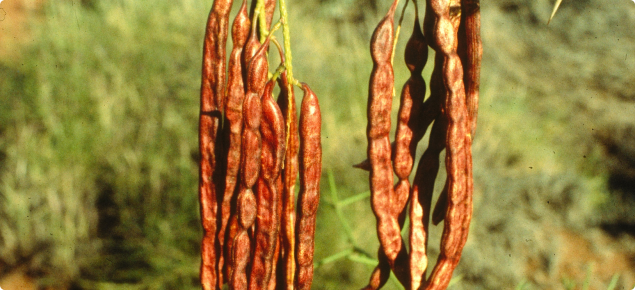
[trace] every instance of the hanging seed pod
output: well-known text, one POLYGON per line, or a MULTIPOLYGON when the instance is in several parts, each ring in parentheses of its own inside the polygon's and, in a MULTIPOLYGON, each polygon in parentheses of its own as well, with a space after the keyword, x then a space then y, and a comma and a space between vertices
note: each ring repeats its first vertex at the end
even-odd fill
POLYGON ((216 233, 218 226, 218 203, 223 190, 222 173, 222 162, 218 156, 222 150, 219 133, 223 107, 225 76, 225 47, 227 36, 229 12, 232 4, 231 0, 215 1, 209 14, 204 41, 201 90, 201 107, 199 126, 199 146, 201 155, 199 179, 199 195, 201 206, 201 214, 204 233, 202 244, 201 282, 204 289, 214 289, 218 282, 218 246, 216 240, 216 233))
POLYGON ((321 114, 318 100, 316 96, 306 83, 302 83, 304 94, 301 106, 300 123, 300 183, 299 204, 297 226, 297 244, 296 257, 297 261, 296 282, 296 289, 303 290, 310 290, 313 277, 313 266, 314 238, 317 209, 319 203, 320 193, 321 161, 322 154, 321 143, 321 114))
POLYGON ((400 234, 399 216, 404 206, 398 202, 393 189, 391 159, 392 151, 389 136, 391 124, 390 117, 394 84, 394 78, 391 58, 392 54, 394 38, 394 24, 393 20, 397 2, 395 0, 387 14, 378 25, 373 34, 371 41, 371 54, 373 61, 373 68, 371 75, 369 89, 367 138, 368 136, 368 158, 371 164, 370 177, 371 200, 372 208, 377 220, 377 230, 381 246, 391 267, 402 284, 409 285, 409 271, 400 267, 405 263, 396 263, 398 258, 407 260, 407 255, 400 234))
POLYGON ((233 289, 247 289, 247 269, 251 246, 245 239, 248 239, 247 232, 251 229, 256 217, 257 207, 256 198, 252 189, 258 179, 260 171, 262 143, 260 129, 262 114, 262 105, 260 97, 262 95, 267 78, 268 66, 265 52, 268 46, 268 39, 258 50, 248 65, 247 74, 247 91, 243 105, 243 122, 244 126, 241 147, 242 151, 241 158, 241 186, 237 201, 238 220, 241 228, 234 241, 231 287, 233 289), (242 253, 246 253, 249 257, 238 256, 242 253), (236 249, 238 245, 242 249, 236 249), (241 247, 246 247, 246 250, 241 247))
POLYGON ((259 178, 258 191, 258 209, 255 239, 255 247, 250 279, 250 289, 265 289, 269 284, 273 268, 273 260, 279 229, 278 203, 279 193, 276 182, 281 171, 285 148, 285 126, 282 114, 272 95, 275 82, 269 81, 266 86, 262 98, 262 120, 260 128, 262 140, 261 174, 259 178))
POLYGON ((283 178, 283 205, 282 228, 283 232, 282 237, 283 248, 285 253, 284 258, 284 265, 283 269, 285 280, 286 289, 293 290, 296 269, 295 256, 295 190, 296 178, 299 170, 298 159, 299 150, 300 146, 295 98, 293 88, 289 85, 286 70, 280 76, 278 82, 280 89, 280 94, 277 101, 285 119, 288 128, 287 137, 287 150, 286 152, 284 170, 282 174, 283 178))
POLYGON ((444 58, 443 75, 444 84, 447 91, 447 98, 445 102, 445 113, 447 122, 446 145, 446 167, 448 178, 448 200, 439 258, 428 281, 427 289, 445 289, 449 283, 454 269, 458 263, 466 237, 466 232, 471 216, 471 198, 468 198, 467 185, 467 158, 466 141, 470 130, 465 97, 465 90, 463 82, 463 67, 457 54, 458 34, 461 10, 460 3, 456 0, 431 0, 431 7, 436 17, 434 33, 438 53, 442 54, 444 58))
POLYGON ((225 125, 227 140, 225 184, 221 209, 221 224, 218 231, 219 248, 223 250, 224 254, 220 256, 218 264, 219 274, 218 283, 218 287, 223 287, 225 277, 228 273, 226 270, 225 261, 231 260, 230 250, 226 251, 229 247, 225 245, 226 235, 226 229, 230 219, 231 213, 231 201, 236 198, 234 194, 236 187, 240 165, 240 155, 242 127, 242 109, 244 97, 244 86, 241 61, 243 47, 247 39, 249 33, 250 23, 247 13, 246 0, 244 0, 236 17, 233 23, 232 30, 233 49, 230 55, 228 70, 227 98, 226 102, 225 115, 226 120, 225 125))
POLYGON ((403 209, 409 196, 411 196, 411 205, 410 218, 411 222, 410 233, 410 285, 411 289, 418 289, 421 282, 421 277, 425 269, 422 263, 426 259, 425 244, 420 241, 424 229, 421 219, 423 213, 416 195, 410 195, 410 185, 408 178, 412 170, 418 142, 422 136, 414 136, 421 134, 421 126, 426 124, 421 122, 423 101, 425 94, 425 82, 421 75, 423 69, 427 61, 428 48, 423 34, 419 25, 418 15, 416 15, 413 32, 405 48, 405 58, 406 64, 411 73, 411 77, 407 81, 402 90, 395 141, 393 167, 399 181, 395 187, 395 194, 401 202, 403 198, 403 209))

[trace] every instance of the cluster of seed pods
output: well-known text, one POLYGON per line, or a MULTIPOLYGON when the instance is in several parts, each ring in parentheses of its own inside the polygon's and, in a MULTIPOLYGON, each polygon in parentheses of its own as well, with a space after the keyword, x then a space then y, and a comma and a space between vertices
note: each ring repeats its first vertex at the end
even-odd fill
POLYGON ((244 289, 262 290, 287 289, 310 289, 313 276, 313 255, 315 224, 320 191, 319 184, 321 173, 321 115, 317 97, 307 85, 287 77, 282 51, 279 46, 282 72, 277 80, 269 76, 268 48, 272 41, 271 26, 276 5, 276 0, 253 1, 250 9, 244 0, 233 22, 231 33, 233 46, 227 66, 225 49, 232 0, 215 0, 209 16, 205 36, 202 74, 199 143, 201 153, 199 183, 199 194, 203 229, 201 279, 203 289, 244 289), (300 86, 304 93, 298 118, 292 84, 300 86), (295 182, 299 172, 300 186, 296 210, 295 182), (274 100, 273 93, 277 83, 280 88, 279 100, 274 100), (257 35, 256 24, 260 26, 266 35, 257 35))
POLYGON ((373 64, 369 88, 367 137, 368 141, 368 159, 355 166, 370 172, 371 206, 377 221, 377 232, 380 242, 379 263, 371 275, 369 283, 364 289, 379 289, 387 282, 391 270, 406 289, 446 289, 459 260, 467 238, 472 212, 472 167, 471 146, 476 124, 481 55, 479 0, 427 0, 422 32, 415 1, 414 29, 405 47, 405 63, 411 75, 402 88, 394 141, 390 142, 392 100, 394 88, 393 65, 392 58, 395 40, 394 16, 398 0, 394 0, 388 12, 375 29, 370 48, 373 64), (430 275, 426 274, 428 267, 428 254, 427 249, 431 216, 435 225, 445 219, 438 260, 430 275), (445 148, 447 179, 433 212, 431 206, 434 185, 440 166, 440 155, 445 148), (425 100, 426 84, 421 74, 428 58, 428 45, 435 51, 434 69, 430 81, 430 96, 425 100), (414 165, 417 145, 431 125, 428 146, 420 159, 412 184, 408 181, 414 165), (400 235, 407 214, 410 220, 409 237, 409 250, 400 235), (393 184, 393 172, 398 179, 393 184))

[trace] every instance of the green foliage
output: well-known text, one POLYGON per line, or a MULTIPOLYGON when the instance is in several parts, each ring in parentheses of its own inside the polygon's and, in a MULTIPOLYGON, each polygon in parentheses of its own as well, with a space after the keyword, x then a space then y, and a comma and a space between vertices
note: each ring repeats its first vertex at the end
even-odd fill
POLYGON ((34 24, 35 42, 24 51, 22 66, 9 68, 11 79, 5 79, 10 86, 2 86, 2 97, 8 106, 2 106, 2 152, 7 155, 1 172, 3 206, 0 210, 2 237, 2 259, 10 268, 20 263, 28 263, 30 268, 47 271, 47 283, 56 284, 81 278, 83 282, 104 280, 121 283, 148 282, 154 289, 190 286, 194 288, 197 270, 200 232, 196 194, 197 170, 196 162, 197 142, 196 132, 202 34, 206 7, 198 1, 169 2, 162 0, 146 6, 135 1, 98 1, 93 8, 76 5, 71 1, 51 2, 44 7, 44 21, 34 24))

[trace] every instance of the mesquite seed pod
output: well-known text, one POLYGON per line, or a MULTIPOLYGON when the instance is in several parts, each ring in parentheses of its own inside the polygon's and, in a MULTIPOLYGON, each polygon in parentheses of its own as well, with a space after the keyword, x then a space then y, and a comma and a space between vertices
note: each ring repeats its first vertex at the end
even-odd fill
POLYGON ((243 239, 248 238, 247 231, 251 229, 256 216, 256 199, 252 189, 257 180, 260 173, 261 155, 262 143, 260 131, 260 126, 262 114, 262 106, 259 88, 266 82, 268 66, 264 52, 268 42, 267 40, 259 49, 249 63, 247 75, 247 93, 244 100, 243 107, 243 122, 244 126, 242 138, 241 171, 241 187, 237 202, 238 220, 241 226, 241 230, 234 240, 234 250, 232 280, 231 289, 246 289, 248 258, 238 256, 239 254, 244 253, 250 254, 250 244, 242 240, 240 246, 247 247, 248 251, 242 251, 245 249, 237 249, 239 235, 243 239))
POLYGON ((285 119, 285 123, 288 124, 287 147, 284 170, 282 174, 284 186, 283 193, 284 213, 282 216, 282 227, 283 231, 282 238, 283 248, 285 252, 283 256, 284 264, 282 268, 284 273, 286 289, 293 290, 295 273, 296 268, 295 261, 295 187, 298 170, 299 137, 295 99, 293 88, 289 84, 287 78, 287 72, 283 71, 278 80, 280 89, 280 94, 277 101, 285 119))
POLYGON ((264 289, 268 286, 273 267, 273 260, 279 228, 278 203, 279 193, 276 182, 280 173, 285 150, 285 126, 282 114, 272 96, 273 88, 276 82, 270 81, 266 84, 262 99, 262 114, 263 118, 260 129, 263 142, 261 165, 261 173, 258 185, 258 211, 256 229, 256 242, 252 266, 250 282, 250 289, 264 289))
POLYGON ((454 269, 458 263, 467 234, 466 232, 471 218, 471 198, 467 197, 467 165, 468 160, 466 146, 469 131, 465 98, 465 89, 463 83, 463 68, 457 53, 458 31, 460 20, 460 5, 457 1, 439 0, 431 0, 431 7, 436 17, 434 33, 436 43, 438 47, 437 52, 442 54, 444 58, 443 73, 443 81, 448 94, 445 103, 445 113, 447 122, 446 145, 446 167, 448 178, 448 205, 446 214, 439 258, 430 278, 426 289, 445 289, 449 283, 454 269))
POLYGON ((201 156, 199 178, 199 197, 201 205, 201 215, 204 232, 202 244, 201 282, 204 289, 214 289, 218 279, 216 234, 217 226, 218 199, 223 187, 221 178, 222 172, 222 163, 217 156, 222 150, 221 142, 217 142, 223 107, 225 76, 225 50, 228 21, 232 0, 215 1, 208 18, 204 42, 201 89, 201 108, 199 124, 199 145, 201 156))
POLYGON ((313 275, 313 264, 314 238, 316 218, 320 195, 321 158, 322 154, 321 143, 321 114, 318 100, 316 96, 306 83, 302 83, 302 87, 304 94, 301 106, 300 121, 300 182, 299 205, 297 225, 297 247, 296 256, 297 260, 296 285, 296 289, 303 290, 308 290, 311 286, 313 275))
POLYGON ((417 268, 417 276, 412 279, 424 279, 427 268, 428 259, 426 250, 428 242, 428 237, 431 201, 435 183, 440 164, 440 154, 445 147, 445 121, 442 115, 437 119, 432 127, 430 135, 429 145, 420 159, 413 183, 412 193, 413 199, 417 198, 417 202, 412 205, 416 211, 421 210, 422 214, 421 218, 413 219, 416 223, 421 222, 423 228, 423 232, 417 231, 415 235, 417 237, 410 243, 421 243, 422 249, 413 250, 412 255, 413 259, 416 255, 420 259, 417 268))
POLYGON ((369 89, 367 138, 368 136, 368 158, 371 164, 370 177, 371 200, 372 208, 377 220, 377 230, 381 246, 386 255, 390 265, 402 284, 407 285, 409 280, 409 271, 397 271, 396 262, 398 256, 404 256, 405 250, 400 234, 399 213, 402 209, 392 201, 396 198, 393 190, 391 157, 392 151, 389 138, 390 128, 390 118, 394 80, 393 70, 391 60, 394 38, 394 24, 393 19, 397 1, 394 2, 387 14, 378 25, 373 34, 371 41, 371 54, 373 61, 373 69, 371 75, 369 89))
MULTIPOLYGON (((244 0, 233 23, 232 30, 233 49, 230 55, 228 70, 227 98, 226 102, 225 115, 226 120, 225 127, 228 142, 227 149, 225 184, 221 209, 221 223, 218 233, 219 248, 225 253, 220 256, 218 264, 219 273, 218 286, 221 287, 224 283, 224 275, 228 275, 228 271, 222 271, 228 267, 224 263, 231 261, 231 242, 225 245, 226 235, 226 229, 230 219, 231 213, 231 203, 235 196, 234 194, 238 177, 238 173, 240 168, 240 156, 242 125, 242 109, 244 97, 244 87, 241 60, 243 48, 248 36, 250 25, 250 21, 247 14, 246 0, 244 0)), ((233 236, 226 239, 233 242, 233 236)))
MULTIPOLYGON (((422 70, 426 63, 428 50, 425 38, 419 26, 418 16, 415 16, 415 20, 413 32, 405 48, 405 60, 408 68, 411 72, 411 76, 404 86, 402 90, 395 141, 395 145, 393 166, 399 181, 395 187, 395 194, 398 200, 403 203, 402 210, 404 209, 410 194, 410 185, 408 178, 412 170, 416 149, 419 140, 414 132, 425 131, 418 128, 422 125, 421 120, 421 111, 425 94, 425 83, 421 75, 422 70)), ((421 219, 423 212, 416 196, 412 194, 411 211, 410 244, 411 248, 410 259, 410 289, 418 289, 421 282, 421 277, 425 269, 422 262, 426 260, 425 244, 416 239, 423 236, 424 229, 421 219)))
MULTIPOLYGON (((248 39, 244 46, 242 56, 243 74, 243 78, 247 80, 248 78, 248 67, 252 59, 256 53, 259 49, 261 45, 258 38, 255 27, 252 22, 251 31, 249 35, 248 39)), ((248 82, 245 82, 245 91, 249 90, 248 89, 248 82)))

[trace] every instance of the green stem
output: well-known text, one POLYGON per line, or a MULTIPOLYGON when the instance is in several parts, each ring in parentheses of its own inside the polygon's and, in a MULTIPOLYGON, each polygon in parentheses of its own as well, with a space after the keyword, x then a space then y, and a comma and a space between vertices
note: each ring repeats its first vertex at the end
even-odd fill
POLYGON ((258 14, 257 19, 258 17, 258 25, 260 33, 260 41, 262 44, 265 40, 265 39, 269 33, 267 30, 266 23, 266 14, 264 0, 257 0, 257 2, 255 10, 258 14))
POLYGON ((346 221, 346 219, 341 209, 336 186, 335 183, 333 173, 329 169, 328 174, 329 188, 330 186, 331 199, 334 205, 335 211, 339 221, 343 228, 346 236, 350 244, 356 247, 355 240, 353 236, 352 230, 346 221))
POLYGON ((321 266, 325 264, 331 263, 341 259, 345 258, 354 252, 353 251, 352 249, 347 249, 342 251, 341 251, 332 255, 322 259, 313 264, 315 268, 316 268, 321 266))
MULTIPOLYGON (((280 0, 279 3, 280 17, 282 24, 283 41, 284 45, 285 62, 287 69, 287 78, 290 84, 294 84, 293 72, 292 67, 292 57, 290 39, 289 21, 288 16, 286 5, 286 0, 280 0)), ((291 101, 291 99, 288 100, 291 101)))

